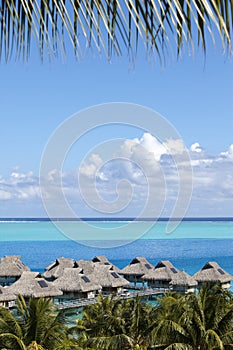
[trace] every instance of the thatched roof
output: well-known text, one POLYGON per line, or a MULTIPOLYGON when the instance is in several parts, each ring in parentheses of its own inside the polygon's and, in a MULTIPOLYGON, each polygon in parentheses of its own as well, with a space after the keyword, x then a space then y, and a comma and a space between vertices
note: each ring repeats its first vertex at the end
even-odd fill
POLYGON ((127 280, 119 275, 112 267, 112 266, 100 264, 95 263, 93 272, 89 275, 87 276, 91 278, 92 278, 103 287, 108 288, 115 288, 122 287, 126 286, 130 284, 127 280))
POLYGON ((175 275, 179 273, 180 272, 171 262, 167 260, 162 260, 164 261, 161 261, 156 265, 154 269, 150 270, 147 274, 146 273, 143 277, 144 280, 148 280, 167 281, 171 281, 175 275))
POLYGON ((20 260, 20 256, 6 256, 0 259, 0 276, 3 277, 19 277, 22 275, 23 271, 30 271, 29 267, 28 267, 20 260))
POLYGON ((81 260, 79 260, 75 262, 75 266, 76 268, 80 268, 81 269, 83 274, 91 274, 93 272, 94 268, 94 263, 92 261, 80 259, 81 260))
POLYGON ((196 280, 191 276, 184 271, 180 271, 172 276, 172 280, 171 280, 170 284, 174 286, 176 285, 181 286, 196 286, 198 284, 196 280))
POLYGON ((95 279, 91 276, 86 276, 85 274, 81 274, 79 269, 73 268, 65 268, 62 275, 52 283, 57 288, 58 288, 64 292, 83 292, 96 291, 101 289, 101 285, 97 283, 95 279))
POLYGON ((110 264, 110 263, 106 256, 95 256, 92 260, 94 263, 99 262, 107 265, 110 264))
POLYGON ((224 283, 233 280, 233 276, 228 273, 219 266, 217 262, 208 262, 202 267, 203 268, 193 275, 193 278, 199 282, 217 282, 224 283))
POLYGON ((47 267, 45 272, 41 275, 45 278, 50 279, 48 278, 53 278, 55 279, 62 275, 63 272, 65 268, 70 268, 74 267, 74 260, 70 258, 66 258, 63 257, 56 259, 54 262, 47 267))
POLYGON ((120 273, 121 271, 118 267, 114 265, 108 260, 106 256, 95 256, 92 260, 92 262, 97 263, 103 264, 106 265, 111 265, 111 266, 114 270, 115 272, 120 273))
POLYGON ((8 286, 8 291, 17 295, 21 295, 27 298, 32 297, 38 298, 41 297, 52 297, 62 295, 62 292, 53 285, 52 282, 48 282, 43 278, 41 278, 41 275, 37 272, 25 271, 18 280, 9 287, 8 286))
POLYGON ((109 269, 116 272, 117 273, 119 273, 121 270, 116 267, 116 266, 112 264, 108 261, 108 263, 105 262, 105 263, 99 261, 93 262, 94 261, 79 259, 81 260, 76 261, 74 267, 79 268, 81 269, 83 274, 89 275, 93 273, 95 268, 102 265, 102 266, 106 266, 109 269))
POLYGON ((15 299, 17 298, 15 294, 14 294, 8 290, 8 287, 1 287, 0 285, 0 302, 11 301, 17 300, 15 299))
POLYGON ((153 268, 153 265, 148 262, 144 257, 135 257, 130 263, 130 264, 125 267, 121 270, 121 273, 125 275, 138 275, 140 276, 150 272, 153 268))

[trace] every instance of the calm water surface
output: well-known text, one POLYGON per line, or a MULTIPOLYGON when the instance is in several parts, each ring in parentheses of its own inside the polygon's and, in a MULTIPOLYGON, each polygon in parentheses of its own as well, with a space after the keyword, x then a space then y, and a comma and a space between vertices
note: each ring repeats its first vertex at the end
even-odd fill
MULTIPOLYGON (((154 226, 144 235, 139 239, 127 244, 122 240, 115 243, 119 247, 105 248, 100 248, 90 247, 99 243, 107 233, 111 241, 111 229, 118 227, 123 223, 115 222, 102 222, 90 223, 98 228, 98 235, 94 236, 89 244, 83 241, 86 237, 84 232, 81 231, 83 226, 79 227, 79 223, 68 222, 63 225, 74 225, 79 235, 79 242, 72 241, 66 237, 50 222, 0 222, 0 256, 9 255, 20 255, 24 263, 28 265, 32 270, 39 271, 43 271, 45 267, 58 257, 70 257, 76 260, 81 259, 91 259, 96 255, 105 255, 114 263, 121 268, 127 264, 136 256, 144 256, 155 265, 160 259, 168 259, 180 269, 184 268, 188 273, 192 274, 202 267, 205 262, 215 260, 225 269, 233 274, 233 221, 221 221, 211 220, 207 221, 192 221, 182 222, 176 230, 171 235, 166 233, 167 222, 159 222, 154 226)), ((141 222, 135 222, 129 227, 132 233, 137 224, 137 230, 144 230, 145 223, 141 222)))

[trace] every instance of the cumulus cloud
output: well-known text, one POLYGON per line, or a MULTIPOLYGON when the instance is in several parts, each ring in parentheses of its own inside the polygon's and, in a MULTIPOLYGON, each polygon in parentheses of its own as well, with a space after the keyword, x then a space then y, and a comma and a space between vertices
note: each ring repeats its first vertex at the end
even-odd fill
MULTIPOLYGON (((182 165, 179 170, 182 175, 182 181, 188 184, 190 174, 186 170, 189 160, 187 159, 182 164, 182 158, 185 148, 181 140, 171 140, 161 143, 152 135, 148 133, 144 133, 141 138, 127 139, 116 149, 112 153, 112 158, 106 162, 103 155, 96 152, 92 154, 76 169, 63 172, 53 168, 47 175, 47 181, 55 196, 58 187, 62 183, 64 194, 73 207, 83 210, 82 215, 96 215, 82 198, 80 187, 91 200, 101 206, 101 201, 105 201, 103 208, 113 207, 119 208, 121 204, 126 207, 119 215, 138 215, 148 198, 148 190, 154 200, 149 205, 156 207, 165 199, 165 207, 164 212, 169 213, 166 204, 171 207, 175 203, 179 190, 179 177, 177 166, 182 165), (128 207, 128 198, 131 202, 128 207), (176 158, 176 163, 173 158, 176 158)), ((208 154, 199 143, 195 142, 189 148, 188 153, 193 171, 193 180, 192 209, 190 216, 199 207, 199 215, 210 214, 210 208, 213 215, 224 215, 224 210, 229 214, 229 208, 233 208, 233 144, 229 146, 228 150, 222 152, 215 156, 208 154)), ((19 201, 19 203, 32 203, 40 198, 39 179, 31 172, 23 172, 16 168, 6 177, 0 176, 0 200, 4 203, 19 201)))
POLYGON ((159 161, 161 157, 163 154, 167 154, 167 151, 163 144, 159 142, 156 138, 149 133, 144 133, 142 137, 139 142, 141 146, 145 148, 148 152, 152 153, 156 161, 159 161))
MULTIPOLYGON (((231 144, 228 151, 222 152, 218 155, 214 157, 214 156, 209 155, 200 147, 202 150, 199 157, 195 157, 193 160, 193 154, 191 154, 192 160, 191 160, 193 168, 193 185, 194 183, 193 199, 194 203, 198 198, 202 203, 210 203, 206 205, 213 205, 213 203, 221 203, 221 208, 223 203, 225 200, 226 205, 225 209, 228 214, 224 214, 229 216, 229 204, 231 209, 232 208, 233 202, 233 158, 232 156, 233 148, 231 144), (229 203, 229 199, 232 203, 229 203)), ((224 215, 222 212, 221 215, 224 215)))
POLYGON ((233 160, 233 144, 231 144, 228 150, 229 151, 223 152, 220 153, 220 158, 224 158, 226 159, 233 160))
POLYGON ((79 169, 79 173, 88 177, 91 177, 96 176, 98 168, 103 164, 103 160, 101 159, 100 155, 93 153, 95 154, 91 154, 88 160, 83 162, 81 167, 79 169))
MULTIPOLYGON (((233 200, 233 145, 231 145, 227 151, 215 156, 208 154, 198 142, 193 143, 190 147, 188 152, 190 159, 182 160, 182 157, 176 157, 178 163, 174 161, 173 156, 182 155, 185 150, 182 140, 168 140, 164 143, 160 143, 154 136, 148 133, 144 133, 142 137, 124 141, 119 150, 114 153, 113 157, 126 158, 126 161, 121 160, 110 162, 101 169, 102 179, 100 175, 100 166, 97 173, 97 187, 100 193, 108 193, 109 196, 114 195, 117 182, 123 178, 128 180, 135 192, 135 196, 133 200, 135 205, 137 199, 141 201, 146 198, 146 189, 148 185, 148 179, 152 178, 151 185, 156 206, 156 199, 162 198, 160 193, 156 198, 156 192, 163 187, 163 180, 166 182, 166 201, 175 201, 179 192, 179 176, 181 176, 184 186, 188 185, 190 178, 190 172, 186 172, 187 166, 191 164, 193 171, 193 190, 192 201, 201 201, 206 202, 229 200, 233 200), (179 175, 177 166, 180 166, 179 175)), ((93 172, 97 169, 95 162, 90 160, 89 167, 92 166, 93 172)), ((100 156, 101 160, 98 165, 105 164, 100 156)), ((91 195, 91 188, 89 190, 91 195)))
MULTIPOLYGON (((122 202, 125 206, 125 198, 130 198, 130 206, 144 207, 149 200, 151 208, 151 216, 155 215, 155 209, 161 207, 164 203, 166 196, 175 199, 179 191, 178 185, 179 179, 177 176, 177 167, 181 164, 187 166, 181 163, 189 160, 182 157, 186 150, 182 141, 175 139, 169 139, 162 143, 149 133, 144 133, 141 138, 127 139, 112 154, 112 159, 105 162, 102 155, 89 156, 79 169, 80 181, 79 185, 92 204, 100 207, 102 199, 107 200, 110 207, 115 200, 119 205, 119 197, 122 196, 122 202), (96 190, 100 199, 97 199, 96 190), (119 193, 119 186, 121 186, 121 190, 119 193), (124 180, 124 188, 122 186, 124 180), (172 157, 174 156, 176 161, 172 157)), ((187 184, 190 179, 190 175, 187 171, 187 180, 183 171, 181 176, 187 184)))
POLYGON ((203 152, 203 149, 198 142, 196 142, 192 144, 190 148, 191 152, 194 152, 199 153, 203 152))
POLYGON ((40 195, 38 180, 38 177, 34 176, 33 172, 24 173, 14 170, 9 176, 8 178, 0 177, 0 200, 23 199, 29 199, 39 197, 40 195))

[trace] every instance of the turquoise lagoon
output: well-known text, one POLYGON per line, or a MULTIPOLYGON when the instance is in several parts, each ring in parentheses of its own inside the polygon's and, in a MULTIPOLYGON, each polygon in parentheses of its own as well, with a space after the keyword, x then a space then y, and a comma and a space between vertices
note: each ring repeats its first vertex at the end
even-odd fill
POLYGON ((148 222, 112 221, 103 221, 87 222, 84 226, 82 222, 62 222, 63 231, 68 228, 76 234, 77 241, 68 238, 50 221, 32 221, 28 220, 22 221, 8 221, 0 222, 0 256, 9 255, 20 255, 24 263, 28 265, 32 270, 42 272, 46 266, 59 257, 63 256, 75 259, 91 259, 96 255, 106 255, 108 259, 121 268, 127 264, 136 256, 145 256, 153 265, 162 259, 169 259, 179 269, 184 268, 188 273, 193 274, 198 270, 208 261, 217 261, 224 269, 233 274, 233 223, 232 219, 219 220, 213 219, 202 221, 184 221, 179 224, 175 231, 169 234, 166 233, 167 221, 160 221, 150 227, 147 233, 143 235, 137 233, 143 233, 148 226, 148 222), (118 240, 116 234, 119 230, 128 234, 118 240), (89 227, 87 224, 91 225, 91 236, 89 227))

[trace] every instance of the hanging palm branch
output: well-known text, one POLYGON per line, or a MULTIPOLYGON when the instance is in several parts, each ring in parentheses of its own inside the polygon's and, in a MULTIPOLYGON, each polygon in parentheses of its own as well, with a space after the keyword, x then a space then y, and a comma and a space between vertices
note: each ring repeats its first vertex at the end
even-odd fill
POLYGON ((214 42, 217 35, 221 38, 223 49, 228 48, 231 52, 231 43, 233 4, 233 0, 102 0, 0 0, 0 56, 7 61, 12 58, 27 60, 29 56, 31 46, 36 44, 42 60, 46 52, 51 59, 60 53, 65 54, 65 44, 71 43, 75 54, 78 59, 83 57, 87 49, 91 48, 105 54, 109 60, 113 55, 121 56, 125 49, 131 58, 136 54, 138 45, 143 43, 148 53, 156 54, 162 60, 169 50, 176 47, 179 54, 185 43, 190 50, 200 44, 206 51, 206 33, 209 32, 214 42))

